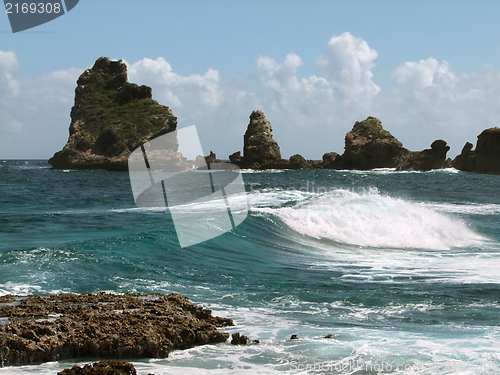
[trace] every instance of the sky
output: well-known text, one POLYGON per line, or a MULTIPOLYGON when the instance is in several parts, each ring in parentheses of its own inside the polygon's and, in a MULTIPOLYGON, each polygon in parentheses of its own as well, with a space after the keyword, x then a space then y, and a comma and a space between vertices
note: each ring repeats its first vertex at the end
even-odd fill
POLYGON ((13 34, 6 13, 0 14, 0 159, 48 159, 66 144, 77 79, 84 70, 92 67, 97 58, 104 56, 127 63, 130 82, 152 86, 154 100, 171 108, 180 128, 196 125, 205 155, 213 150, 221 160, 243 149, 243 138, 252 110, 262 110, 272 125, 274 138, 280 146, 283 158, 299 153, 307 159, 321 159, 325 152, 343 152, 345 135, 356 122, 374 115, 407 148, 415 151, 428 148, 435 139, 444 139, 451 147, 448 157, 455 158, 467 141, 474 144, 482 130, 499 125, 500 112, 500 1, 494 0, 422 0, 404 1, 374 0, 183 0, 81 0, 74 9, 51 22, 13 34))

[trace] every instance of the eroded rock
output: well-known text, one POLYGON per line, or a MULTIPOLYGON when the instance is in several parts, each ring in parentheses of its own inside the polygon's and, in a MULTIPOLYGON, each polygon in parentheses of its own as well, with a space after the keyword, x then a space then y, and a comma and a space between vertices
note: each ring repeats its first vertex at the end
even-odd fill
POLYGON ((105 360, 91 364, 87 364, 82 367, 78 366, 74 366, 70 369, 66 369, 58 373, 58 375, 137 375, 137 372, 133 364, 126 362, 120 361, 106 360, 105 360))
POLYGON ((231 319, 212 316, 211 311, 200 307, 191 302, 184 296, 174 293, 167 296, 156 294, 145 295, 137 294, 114 295, 105 293, 99 293, 95 295, 83 295, 67 294, 43 296, 36 295, 25 297, 8 296, 0 297, 0 316, 9 318, 10 324, 0 325, 0 354, 4 365, 28 364, 79 358, 124 358, 167 357, 171 350, 188 348, 197 345, 225 342, 230 334, 217 331, 216 327, 230 326, 234 324, 231 319))
POLYGON ((272 132, 272 127, 270 123, 266 118, 264 112, 256 110, 250 116, 250 122, 244 136, 244 148, 243 153, 244 163, 248 166, 253 167, 251 166, 257 163, 260 165, 267 163, 279 162, 281 159, 280 149, 277 142, 273 139, 272 132))
MULTIPOLYGON (((128 169, 127 161, 131 151, 152 139, 175 130, 177 126, 177 120, 168 107, 158 104, 152 97, 152 91, 150 87, 127 82, 127 67, 121 60, 113 61, 108 58, 101 57, 95 63, 92 69, 88 69, 79 77, 75 91, 75 100, 71 112, 70 134, 66 145, 48 161, 56 169, 102 169, 124 171, 128 169)), ((168 145, 173 152, 177 151, 177 144, 168 145)))

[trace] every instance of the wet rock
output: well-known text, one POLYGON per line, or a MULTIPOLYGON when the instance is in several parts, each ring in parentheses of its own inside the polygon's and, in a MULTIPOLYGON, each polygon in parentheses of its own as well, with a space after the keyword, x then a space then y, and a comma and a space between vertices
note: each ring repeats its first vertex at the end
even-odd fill
POLYGON ((248 337, 244 335, 240 335, 239 331, 235 333, 233 333, 231 337, 232 337, 231 344, 234 345, 247 345, 250 341, 248 337))
POLYGON ((231 337, 231 344, 234 345, 242 345, 255 344, 259 344, 260 342, 261 341, 256 339, 254 340, 250 340, 247 336, 243 335, 242 335, 238 332, 234 333, 233 333, 231 337))
POLYGON ((217 327, 234 325, 231 319, 212 316, 211 311, 200 307, 191 302, 184 296, 174 293, 167 296, 156 294, 147 295, 135 294, 115 295, 103 293, 92 295, 65 294, 45 296, 36 295, 23 298, 12 296, 0 296, 0 316, 9 318, 9 324, 0 325, 0 355, 5 365, 28 364, 79 358, 166 358, 171 350, 188 348, 197 345, 225 342, 230 334, 217 331, 217 327))
POLYGON ((336 337, 336 336, 332 334, 329 334, 324 337, 326 339, 335 339, 336 337))
POLYGON ((137 372, 133 364, 127 362, 107 360, 97 362, 92 365, 88 364, 83 367, 74 366, 70 369, 66 369, 58 373, 58 375, 137 375, 137 372))

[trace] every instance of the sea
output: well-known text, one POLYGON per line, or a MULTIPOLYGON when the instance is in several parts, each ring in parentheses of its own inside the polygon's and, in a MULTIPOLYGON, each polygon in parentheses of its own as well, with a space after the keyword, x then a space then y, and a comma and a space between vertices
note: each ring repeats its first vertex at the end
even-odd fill
MULTIPOLYGON (((0 160, 0 295, 109 292, 180 293, 217 315, 232 318, 236 326, 220 329, 228 334, 239 332, 261 343, 239 346, 223 343, 170 352, 169 358, 131 359, 139 375, 196 374, 500 374, 500 176, 465 173, 450 169, 425 172, 382 170, 362 171, 330 170, 301 170, 241 171, 247 194, 241 193, 241 200, 248 202, 248 217, 233 230, 204 242, 181 248, 170 213, 165 209, 143 209, 136 207, 128 173, 97 170, 53 170, 45 160, 0 160)), ((0 368, 0 374, 55 375, 59 370, 99 360, 95 358, 0 368)), ((196 204, 186 210, 197 210, 196 204)))

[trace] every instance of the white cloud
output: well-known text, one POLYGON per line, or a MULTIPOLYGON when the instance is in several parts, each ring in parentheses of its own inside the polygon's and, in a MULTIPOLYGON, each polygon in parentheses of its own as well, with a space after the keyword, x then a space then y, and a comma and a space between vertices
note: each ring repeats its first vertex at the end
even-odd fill
POLYGON ((451 68, 449 63, 445 61, 440 63, 432 57, 425 60, 421 60, 418 62, 413 62, 409 61, 397 67, 393 74, 393 79, 401 86, 405 86, 409 89, 413 90, 417 92, 431 86, 445 85, 450 87, 458 80, 455 74, 451 72, 451 68))
POLYGON ((497 104, 500 100, 500 72, 496 72, 490 68, 486 68, 484 72, 458 76, 453 72, 450 64, 445 61, 439 62, 433 57, 415 62, 408 61, 396 68, 392 75, 395 85, 393 89, 377 101, 377 107, 382 115, 392 121, 401 135, 396 134, 407 147, 415 149, 426 147, 436 138, 443 138, 453 147, 449 156, 453 157, 461 151, 461 147, 468 141, 475 143, 476 136, 486 128, 496 126, 496 119, 500 114, 500 109, 497 104))
POLYGON ((20 89, 19 84, 13 77, 13 73, 19 69, 19 63, 16 56, 15 56, 14 52, 10 51, 5 52, 0 50, 0 95, 18 95, 20 89))
POLYGON ((83 69, 73 69, 53 72, 49 74, 34 78, 16 77, 15 73, 19 65, 17 58, 13 52, 0 52, 0 158, 48 158, 63 147, 67 139, 70 120, 69 115, 73 102, 76 80, 83 69))
POLYGON ((131 65, 127 64, 130 81, 156 87, 154 93, 156 97, 176 107, 190 106, 213 107, 219 106, 221 93, 219 91, 219 74, 217 70, 212 69, 208 69, 204 75, 194 74, 187 76, 182 76, 174 72, 171 66, 162 56, 154 60, 145 58, 131 65))
POLYGON ((373 76, 371 70, 374 66, 374 61, 377 57, 377 52, 369 47, 368 43, 362 39, 354 36, 348 32, 344 32, 339 36, 333 36, 328 43, 324 53, 318 60, 318 66, 329 74, 330 80, 334 88, 340 92, 340 99, 348 102, 356 100, 369 101, 372 97, 380 92, 380 87, 372 80, 373 76))

